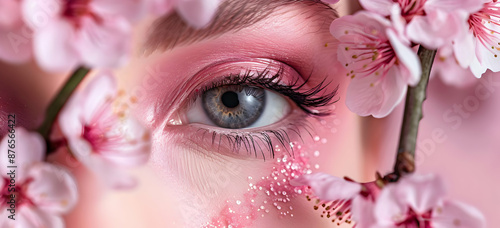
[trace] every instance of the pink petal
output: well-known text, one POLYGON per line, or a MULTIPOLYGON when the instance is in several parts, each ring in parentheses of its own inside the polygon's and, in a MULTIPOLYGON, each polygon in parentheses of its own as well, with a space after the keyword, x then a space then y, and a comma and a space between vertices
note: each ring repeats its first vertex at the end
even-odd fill
POLYGON ((103 184, 115 189, 128 189, 132 188, 136 186, 136 180, 128 174, 126 170, 122 169, 93 151, 90 145, 86 140, 78 138, 74 138, 69 140, 69 146, 72 152, 76 156, 77 160, 87 167, 91 171, 96 174, 103 184))
POLYGON ((486 228, 486 222, 484 217, 480 211, 473 207, 460 202, 452 201, 445 201, 443 206, 433 211, 432 217, 432 227, 435 228, 465 227, 486 228))
POLYGON ((323 173, 314 173, 316 174, 304 175, 292 181, 292 185, 297 186, 306 185, 311 187, 314 192, 315 196, 322 200, 327 201, 331 201, 343 199, 347 200, 353 198, 361 192, 362 186, 358 183, 347 181, 341 178, 333 176, 323 173))
POLYGON ((28 186, 27 190, 27 194, 36 206, 48 213, 59 214, 68 212, 75 206, 78 198, 77 188, 75 180, 66 170, 47 163, 40 163, 30 169, 29 176, 32 180, 28 186))
POLYGON ((117 83, 115 78, 110 71, 100 71, 87 85, 81 93, 82 100, 74 100, 79 103, 74 105, 82 106, 82 112, 79 117, 83 120, 85 124, 89 124, 98 120, 93 120, 93 118, 101 118, 101 112, 104 106, 110 106, 109 102, 116 96, 117 92, 117 83))
POLYGON ((100 67, 113 68, 121 66, 127 61, 130 53, 131 41, 131 29, 129 24, 125 19, 116 17, 106 17, 99 23, 90 18, 83 18, 81 28, 78 32, 76 40, 75 46, 80 54, 83 62, 89 67, 100 67))
MULTIPOLYGON (((148 1, 142 0, 121 0, 119 4, 117 4, 116 0, 94 0, 89 3, 92 10, 100 15, 113 16, 118 17, 122 17, 130 21, 130 22, 134 22, 138 21, 147 14, 148 9, 149 5, 148 1)), ((170 0, 163 0, 168 1, 170 0)))
POLYGON ((428 11, 426 16, 415 16, 408 25, 407 29, 407 33, 411 40, 421 44, 430 49, 436 49, 442 47, 443 45, 451 43, 463 31, 468 29, 468 25, 466 23, 465 14, 449 14, 443 11, 437 10, 428 11))
MULTIPOLYGON (((403 44, 397 36, 392 30, 388 30, 387 35, 399 61, 407 68, 410 74, 407 75, 407 84, 414 86, 420 81, 421 73, 421 66, 420 61, 417 55, 414 50, 410 48, 407 44, 403 44)), ((405 76, 404 74, 399 76, 405 76)))
MULTIPOLYGON (((11 215, 9 211, 5 210, 7 209, 6 206, 0 206, 0 227, 4 228, 5 227, 15 227, 16 221, 10 219, 7 217, 11 215)), ((18 218, 16 214, 16 219, 18 218)))
POLYGON ((58 120, 59 126, 64 136, 67 138, 79 137, 83 131, 84 123, 81 122, 85 120, 81 117, 81 113, 83 112, 81 103, 83 103, 83 99, 82 95, 80 91, 75 91, 61 111, 59 115, 58 120))
POLYGON ((361 116, 365 116, 372 115, 377 118, 381 118, 386 116, 402 101, 407 89, 407 85, 402 77, 401 71, 396 68, 398 67, 392 67, 385 76, 378 76, 374 75, 363 77, 357 77, 352 79, 347 90, 346 99, 346 106, 352 111, 361 116))
POLYGON ((344 36, 349 35, 354 35, 356 39, 353 41, 359 42, 364 40, 359 40, 359 38, 363 39, 367 33, 367 31, 379 31, 379 32, 376 38, 382 40, 385 38, 383 31, 385 31, 387 27, 391 27, 390 21, 376 14, 364 11, 359 12, 354 15, 347 15, 333 21, 330 26, 330 32, 335 38, 340 39, 344 36))
POLYGON ((394 225, 399 222, 405 219, 408 208, 400 199, 400 192, 398 188, 397 184, 389 184, 383 188, 378 198, 375 203, 374 210, 375 219, 377 220, 378 227, 395 227, 394 225))
POLYGON ((437 55, 431 72, 432 77, 438 76, 445 84, 461 88, 473 85, 479 81, 474 76, 472 72, 468 68, 464 69, 458 64, 452 52, 447 54, 440 50, 437 55))
POLYGON ((60 216, 48 213, 47 211, 44 211, 35 207, 28 206, 24 206, 19 209, 15 224, 18 225, 15 227, 30 228, 38 228, 42 227, 53 228, 63 228, 65 227, 63 219, 60 216))
POLYGON ((442 200, 445 195, 445 189, 444 185, 439 177, 431 174, 427 175, 413 174, 402 179, 398 184, 400 200, 411 207, 415 212, 420 213, 424 213, 430 210, 436 206, 442 200))
POLYGON ((380 14, 384 16, 389 16, 391 13, 391 7, 396 3, 391 0, 360 0, 359 2, 362 6, 366 10, 380 14))
POLYGON ((364 197, 359 196, 361 197, 356 197, 353 199, 351 209, 352 207, 352 219, 356 223, 356 227, 359 228, 368 228, 372 225, 376 223, 375 215, 374 213, 375 203, 372 201, 364 197))
POLYGON ((448 12, 459 11, 464 11, 470 13, 474 13, 480 10, 483 6, 484 0, 428 0, 425 4, 425 10, 430 9, 438 9, 443 10, 448 12))
POLYGON ((118 124, 117 129, 115 129, 110 137, 115 138, 121 138, 122 140, 118 142, 113 142, 108 147, 98 152, 104 157, 103 158, 119 166, 127 166, 131 167, 141 165, 147 162, 149 158, 150 146, 150 131, 142 125, 137 119, 130 117, 123 119, 118 124))
POLYGON ((6 166, 15 165, 17 166, 16 175, 16 182, 21 183, 25 180, 29 167, 34 163, 42 161, 45 154, 45 142, 43 138, 37 133, 33 132, 29 132, 23 128, 19 128, 15 128, 14 138, 15 144, 15 148, 11 149, 9 146, 9 140, 13 140, 7 135, 5 136, 0 143, 0 155, 2 159, 0 159, 0 171, 2 172, 1 176, 5 176, 11 169, 6 166), (15 159, 13 159, 15 163, 11 164, 8 159, 9 149, 15 151, 15 159))
POLYGON ((395 30, 395 33, 398 34, 399 39, 404 40, 404 41, 408 46, 410 45, 410 41, 408 39, 405 34, 406 30, 406 21, 401 14, 401 8, 399 4, 393 4, 390 11, 390 15, 393 26, 395 30))
POLYGON ((47 28, 53 21, 60 19, 63 8, 63 4, 62 0, 46 0, 42 1, 38 0, 23 0, 21 4, 22 4, 22 12, 23 18, 27 25, 31 27, 34 30, 43 30, 47 28))
POLYGON ((456 59, 462 68, 467 68, 471 63, 475 57, 472 53, 475 53, 475 47, 474 36, 472 32, 468 31, 464 34, 459 36, 454 42, 453 46, 453 50, 455 54, 456 59))
POLYGON ((179 0, 177 7, 177 11, 187 22, 189 24, 195 28, 202 28, 208 25, 214 16, 220 2, 220 0, 179 0))
POLYGON ((73 26, 68 22, 64 20, 54 20, 42 29, 35 31, 34 36, 34 52, 35 58, 40 66, 45 70, 57 72, 63 72, 73 70, 79 61, 79 56, 74 48, 73 44, 75 39, 73 26))

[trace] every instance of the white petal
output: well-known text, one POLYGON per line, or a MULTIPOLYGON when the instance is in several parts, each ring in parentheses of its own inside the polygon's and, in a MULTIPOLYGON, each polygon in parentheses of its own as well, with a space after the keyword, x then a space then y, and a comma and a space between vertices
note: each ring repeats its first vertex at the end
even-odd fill
POLYGON ((476 58, 474 58, 470 66, 471 71, 474 75, 477 78, 481 78, 481 77, 487 70, 487 68, 479 63, 478 59, 476 58))

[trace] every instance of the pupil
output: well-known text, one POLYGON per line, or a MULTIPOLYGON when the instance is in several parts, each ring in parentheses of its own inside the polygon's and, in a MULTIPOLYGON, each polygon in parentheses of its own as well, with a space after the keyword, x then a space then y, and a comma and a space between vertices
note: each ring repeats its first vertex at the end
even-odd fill
POLYGON ((222 95, 221 100, 224 105, 229 108, 233 108, 239 105, 239 101, 237 92, 229 91, 227 92, 226 92, 222 95))

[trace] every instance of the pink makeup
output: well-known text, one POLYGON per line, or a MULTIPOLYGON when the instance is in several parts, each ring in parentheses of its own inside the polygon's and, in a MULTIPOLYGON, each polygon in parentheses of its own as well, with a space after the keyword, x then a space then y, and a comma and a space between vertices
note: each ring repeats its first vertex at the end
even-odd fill
POLYGON ((316 168, 311 167, 310 162, 311 155, 315 157, 319 156, 319 150, 309 154, 309 151, 318 144, 322 144, 321 139, 314 142, 312 146, 305 147, 300 143, 294 142, 290 145, 293 149, 293 154, 289 154, 281 147, 277 145, 274 149, 276 153, 282 155, 275 159, 275 160, 270 172, 267 176, 248 176, 248 191, 240 198, 232 199, 226 201, 226 206, 203 227, 209 228, 214 227, 246 227, 252 225, 254 221, 260 217, 264 217, 271 213, 278 213, 279 217, 283 218, 288 217, 294 217, 294 209, 292 201, 297 197, 306 194, 310 194, 310 190, 305 186, 291 186, 290 181, 302 175, 311 173, 316 168))

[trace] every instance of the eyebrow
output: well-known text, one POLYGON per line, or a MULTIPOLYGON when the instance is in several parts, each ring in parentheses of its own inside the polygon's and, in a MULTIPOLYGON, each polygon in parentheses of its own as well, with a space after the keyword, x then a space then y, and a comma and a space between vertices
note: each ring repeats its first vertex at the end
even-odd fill
POLYGON ((294 4, 301 4, 311 7, 311 16, 307 18, 314 17, 321 20, 319 23, 329 26, 329 23, 339 16, 337 12, 328 5, 318 0, 226 0, 221 3, 214 17, 211 22, 207 27, 200 29, 193 28, 186 24, 179 14, 173 12, 154 21, 148 32, 148 36, 145 45, 145 54, 150 54, 158 50, 163 51, 171 49, 178 45, 189 44, 210 38, 219 36, 229 32, 236 32, 267 18, 273 13, 282 7, 294 4))

